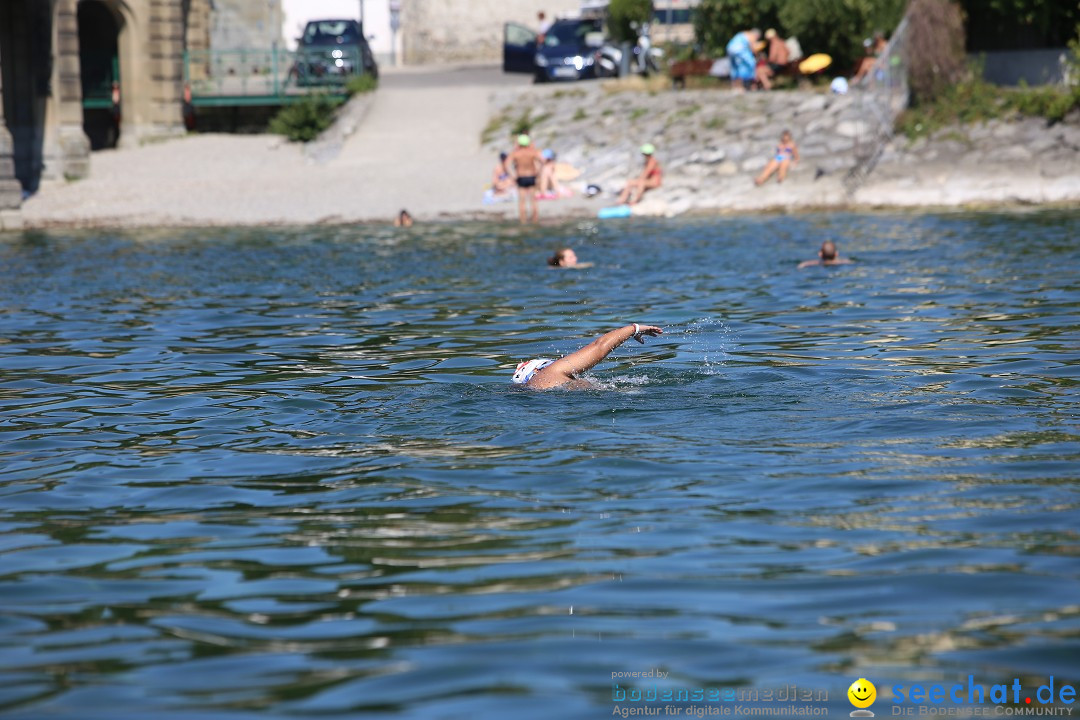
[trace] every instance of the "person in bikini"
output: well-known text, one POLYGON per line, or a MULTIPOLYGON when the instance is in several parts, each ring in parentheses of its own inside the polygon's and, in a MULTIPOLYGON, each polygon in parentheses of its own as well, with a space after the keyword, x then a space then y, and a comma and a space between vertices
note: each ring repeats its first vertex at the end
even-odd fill
POLYGON ((538 358, 522 362, 517 367, 512 379, 513 383, 531 389, 539 390, 562 386, 566 386, 570 389, 582 389, 592 387, 590 383, 578 377, 579 374, 592 368, 605 358, 618 346, 632 338, 644 345, 644 336, 656 336, 663 333, 662 329, 655 326, 633 323, 606 333, 582 348, 560 359, 538 358))
POLYGON ((798 150, 789 131, 784 130, 782 134, 774 156, 765 167, 762 172, 755 180, 755 185, 759 186, 766 182, 773 173, 778 171, 778 182, 783 182, 786 178, 789 168, 799 160, 798 150))
POLYGON ((519 216, 521 224, 527 223, 526 206, 526 197, 531 205, 533 223, 538 222, 538 211, 536 199, 536 179, 543 166, 543 159, 540 152, 532 144, 528 135, 522 134, 517 137, 518 146, 507 158, 506 165, 513 170, 513 174, 519 190, 518 194, 519 216))
POLYGON ((492 190, 494 195, 503 195, 509 192, 514 186, 514 181, 507 169, 506 163, 509 156, 507 152, 500 153, 498 161, 493 169, 492 176, 492 190))
POLYGON ((618 204, 635 204, 639 202, 646 191, 660 187, 662 183, 662 170, 654 154, 656 149, 650 142, 641 147, 641 152, 645 159, 645 165, 640 175, 628 180, 618 199, 618 204))

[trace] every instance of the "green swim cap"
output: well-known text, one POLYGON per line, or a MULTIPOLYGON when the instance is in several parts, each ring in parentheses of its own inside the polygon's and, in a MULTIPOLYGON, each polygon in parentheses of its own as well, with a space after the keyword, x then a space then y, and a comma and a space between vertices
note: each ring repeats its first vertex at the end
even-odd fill
POLYGON ((645 143, 640 149, 641 153, 645 155, 652 155, 655 151, 654 145, 650 143, 645 143))
POLYGON ((519 145, 524 147, 530 145, 531 141, 530 137, 526 134, 519 135, 517 140, 519 145))

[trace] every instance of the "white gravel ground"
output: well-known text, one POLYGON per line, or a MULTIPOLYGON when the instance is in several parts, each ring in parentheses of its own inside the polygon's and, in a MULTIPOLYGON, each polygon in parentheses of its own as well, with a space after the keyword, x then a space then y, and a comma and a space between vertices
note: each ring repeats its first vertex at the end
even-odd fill
POLYGON ((335 157, 320 164, 308 158, 301 147, 274 136, 199 134, 136 148, 93 153, 90 177, 82 181, 50 183, 22 206, 26 227, 65 225, 113 226, 310 224, 390 220, 403 206, 421 221, 445 214, 493 213, 500 216, 512 209, 506 204, 488 208, 480 202, 495 159, 480 148, 480 135, 489 115, 489 95, 496 87, 527 83, 528 77, 503 75, 497 68, 463 67, 384 72, 381 84, 359 130, 350 136, 335 157))

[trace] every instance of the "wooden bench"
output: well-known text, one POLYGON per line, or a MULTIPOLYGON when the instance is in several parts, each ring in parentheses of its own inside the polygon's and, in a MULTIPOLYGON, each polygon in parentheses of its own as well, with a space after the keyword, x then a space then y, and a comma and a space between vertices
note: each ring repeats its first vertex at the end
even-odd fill
POLYGON ((684 88, 686 83, 686 78, 690 76, 708 76, 711 69, 715 61, 712 59, 695 59, 679 61, 672 64, 669 69, 669 74, 672 80, 673 86, 677 88, 684 88))

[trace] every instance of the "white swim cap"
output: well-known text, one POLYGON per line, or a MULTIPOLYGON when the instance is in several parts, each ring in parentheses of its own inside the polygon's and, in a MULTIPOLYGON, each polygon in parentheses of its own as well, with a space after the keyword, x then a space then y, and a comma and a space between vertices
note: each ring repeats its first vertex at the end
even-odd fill
POLYGON ((538 371, 554 362, 554 359, 544 358, 538 358, 519 363, 511 381, 516 384, 526 384, 533 375, 538 371))

